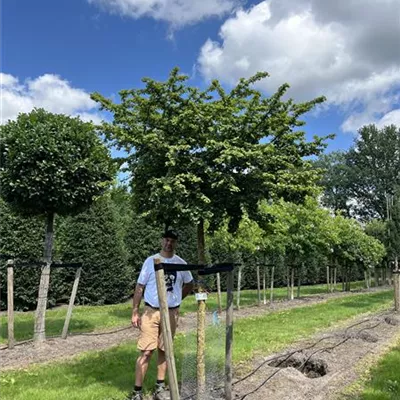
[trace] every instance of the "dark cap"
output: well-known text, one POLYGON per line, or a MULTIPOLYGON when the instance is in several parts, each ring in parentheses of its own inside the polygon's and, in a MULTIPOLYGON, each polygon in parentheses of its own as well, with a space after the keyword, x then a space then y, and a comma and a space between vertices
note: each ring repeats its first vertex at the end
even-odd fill
POLYGON ((167 232, 166 230, 162 236, 164 238, 169 238, 173 239, 178 240, 178 235, 176 231, 172 230, 167 230, 167 232))

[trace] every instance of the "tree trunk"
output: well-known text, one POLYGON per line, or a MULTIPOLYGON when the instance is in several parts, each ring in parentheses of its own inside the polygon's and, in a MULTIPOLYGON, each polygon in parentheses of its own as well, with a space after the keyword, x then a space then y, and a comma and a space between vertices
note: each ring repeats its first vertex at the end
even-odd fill
POLYGON ((377 269, 375 265, 374 268, 374 287, 377 287, 378 285, 378 278, 377 269))
POLYGON ((348 265, 347 264, 346 273, 346 292, 349 292, 350 290, 350 273, 348 265))
POLYGON ((337 268, 335 265, 334 272, 334 282, 333 291, 336 291, 337 287, 337 268))
POLYGON ((345 289, 345 268, 342 264, 341 268, 342 282, 342 290, 344 293, 345 289))
POLYGON ((367 270, 364 270, 364 275, 365 285, 366 289, 369 289, 368 275, 367 270))
POLYGON ((287 299, 290 300, 290 268, 288 264, 287 269, 287 299))
MULTIPOLYGON (((201 400, 205 399, 205 385, 206 381, 205 368, 205 331, 206 309, 206 304, 205 300, 198 300, 197 323, 197 399, 201 400)), ((197 231, 197 244, 199 264, 206 264, 205 255, 205 244, 204 221, 200 220, 197 231)), ((198 290, 200 293, 204 291, 203 285, 199 283, 198 290)))
POLYGON ((266 267, 264 264, 263 271, 263 303, 265 306, 267 302, 266 297, 266 267))
POLYGON ((42 269, 39 288, 37 306, 35 314, 34 337, 35 342, 39 342, 44 341, 46 337, 45 332, 45 317, 47 306, 48 294, 50 279, 50 270, 52 258, 52 254, 54 234, 54 213, 52 213, 47 215, 46 226, 46 231, 44 253, 44 261, 46 264, 42 269))
POLYGON ((290 300, 294 300, 294 269, 292 266, 291 271, 291 287, 290 300))
POLYGON ((394 294, 395 310, 396 312, 400 312, 400 271, 399 266, 398 257, 396 254, 394 262, 395 260, 395 262, 393 274, 394 280, 394 294))
POLYGON ((299 266, 298 271, 298 279, 297 292, 297 296, 298 300, 300 298, 301 284, 301 276, 302 270, 301 266, 299 266))
POLYGON ((273 300, 274 284, 274 276, 275 266, 272 266, 271 276, 270 289, 270 302, 272 306, 273 300))
POLYGON ((7 304, 8 338, 8 349, 13 349, 15 340, 14 337, 14 260, 7 260, 7 304))
POLYGON ((257 292, 258 306, 261 306, 261 296, 260 273, 260 266, 258 265, 256 266, 257 280, 257 292))
POLYGON ((240 310, 240 298, 241 284, 242 266, 241 264, 238 269, 238 276, 237 293, 237 309, 240 310))
POLYGON ((327 285, 327 293, 330 293, 330 269, 328 265, 326 268, 327 285))

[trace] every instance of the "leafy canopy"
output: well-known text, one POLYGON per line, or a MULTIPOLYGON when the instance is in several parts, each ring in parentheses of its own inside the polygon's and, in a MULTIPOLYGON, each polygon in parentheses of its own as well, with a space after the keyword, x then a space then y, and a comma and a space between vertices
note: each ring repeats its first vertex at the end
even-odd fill
POLYGON ((68 116, 49 113, 42 109, 36 109, 28 114, 20 114, 16 121, 11 121, 0 127, 1 136, 0 143, 0 176, 1 196, 11 207, 25 214, 44 214, 49 213, 68 214, 78 212, 91 204, 95 196, 102 194, 108 186, 114 174, 114 170, 107 150, 98 137, 93 125, 68 116))
POLYGON ((259 200, 266 198, 283 197, 289 200, 302 201, 306 195, 315 190, 318 173, 305 158, 320 153, 324 147, 324 138, 315 137, 313 141, 307 143, 304 132, 298 129, 305 123, 298 118, 325 100, 321 98, 297 105, 291 100, 282 100, 289 86, 284 85, 268 99, 252 87, 255 83, 267 77, 267 73, 259 73, 248 79, 243 79, 228 93, 217 81, 213 81, 207 89, 202 91, 187 84, 188 76, 182 75, 176 67, 164 83, 147 78, 143 79, 144 88, 120 91, 121 103, 115 103, 96 92, 91 96, 103 109, 113 113, 113 122, 103 124, 103 130, 107 138, 115 145, 128 151, 130 155, 127 160, 132 174, 132 187, 138 211, 148 216, 151 220, 169 224, 176 222, 208 220, 213 231, 228 218, 230 231, 236 231, 245 212, 253 219, 257 218, 259 200))

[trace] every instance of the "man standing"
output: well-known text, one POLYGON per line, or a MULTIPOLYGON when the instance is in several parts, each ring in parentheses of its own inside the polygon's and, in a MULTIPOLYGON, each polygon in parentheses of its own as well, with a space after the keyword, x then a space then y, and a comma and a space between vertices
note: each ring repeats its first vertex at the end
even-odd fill
MULTIPOLYGON (((169 393, 165 386, 165 379, 167 366, 161 329, 161 322, 154 264, 154 259, 160 259, 163 263, 186 264, 184 260, 175 254, 178 236, 174 231, 168 230, 163 234, 161 245, 161 252, 146 259, 139 275, 133 299, 132 325, 141 331, 137 346, 141 353, 136 362, 135 377, 135 387, 128 400, 143 400, 142 386, 152 354, 157 348, 157 381, 154 396, 155 400, 166 400, 170 398, 169 393), (138 313, 143 292, 145 304, 143 314, 138 313)), ((176 331, 181 301, 193 290, 193 277, 189 271, 165 272, 165 279, 172 336, 176 331)))

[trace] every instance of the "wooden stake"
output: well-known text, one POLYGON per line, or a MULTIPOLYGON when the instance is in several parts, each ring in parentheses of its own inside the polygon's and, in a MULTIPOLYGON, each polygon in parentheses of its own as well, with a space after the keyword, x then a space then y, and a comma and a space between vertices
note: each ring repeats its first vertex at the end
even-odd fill
POLYGON ((288 264, 287 269, 287 299, 290 300, 290 268, 288 264))
POLYGON ((337 289, 337 268, 335 265, 334 272, 334 282, 333 291, 336 291, 337 289))
POLYGON ((400 270, 399 265, 398 258, 396 255, 395 260, 395 264, 393 273, 394 283, 394 296, 395 310, 396 312, 400 312, 400 270))
POLYGON ((263 303, 265 306, 267 302, 266 297, 266 267, 264 264, 263 271, 263 303))
POLYGON ((291 287, 290 296, 290 300, 294 300, 294 269, 292 266, 291 273, 291 287))
POLYGON ((226 322, 226 344, 225 367, 225 396, 226 400, 232 400, 232 355, 233 333, 233 300, 234 282, 234 278, 233 271, 229 271, 227 275, 227 299, 226 322))
POLYGON ((80 266, 76 271, 75 278, 70 298, 69 304, 65 321, 62 333, 62 338, 65 339, 67 338, 69 326, 75 301, 76 296, 80 278, 82 268, 80 266))
POLYGON ((270 302, 272 305, 273 301, 273 297, 274 283, 274 276, 275 266, 272 266, 271 276, 270 289, 270 302))
POLYGON ((330 291, 330 269, 328 265, 326 268, 327 285, 327 293, 331 292, 330 291))
POLYGON ((298 281, 297 294, 297 298, 300 298, 301 284, 301 278, 302 272, 301 267, 300 265, 297 271, 298 273, 298 281))
MULTIPOLYGON (((173 344, 169 311, 166 292, 164 272, 163 268, 155 271, 156 278, 160 312, 162 331, 167 368, 170 392, 172 400, 179 400, 179 391, 176 368, 174 356, 173 344)), ((155 266, 161 263, 160 259, 155 259, 154 262, 155 266)))
POLYGON ((15 341, 14 336, 14 293, 13 295, 14 289, 14 260, 8 260, 7 263, 7 304, 8 326, 8 348, 13 350, 15 341))
MULTIPOLYGON (((205 359, 205 335, 206 313, 206 300, 198 300, 197 321, 197 389, 196 387, 197 400, 206 400, 206 382, 205 359)), ((205 253, 205 240, 204 221, 200 220, 197 227, 197 244, 199 264, 206 264, 205 253)), ((200 282, 198 286, 198 292, 201 293, 205 291, 201 282, 200 282)))

